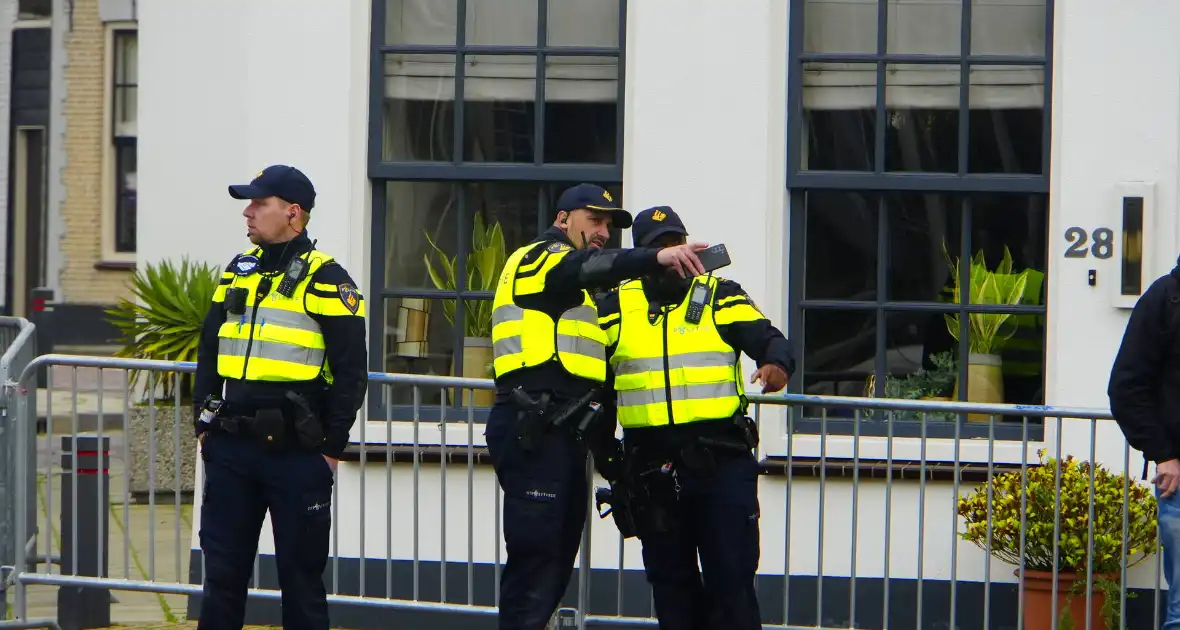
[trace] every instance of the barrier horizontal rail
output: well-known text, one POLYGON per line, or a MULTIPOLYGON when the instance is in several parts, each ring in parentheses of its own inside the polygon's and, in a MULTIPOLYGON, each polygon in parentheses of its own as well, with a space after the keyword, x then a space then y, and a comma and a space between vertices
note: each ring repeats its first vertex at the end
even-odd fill
MULTIPOLYGON (((758 578, 765 622, 775 627, 922 628, 947 623, 960 628, 1023 627, 1027 605, 1025 559, 1074 568, 1085 594, 1075 628, 1159 627, 1163 594, 1155 500, 1139 479, 1129 450, 1105 409, 827 396, 751 394, 765 443, 780 440, 786 448, 774 453, 761 446, 762 572, 758 578), (935 440, 894 436, 902 413, 918 414, 921 431, 938 423, 931 415, 986 414, 990 420, 972 425, 991 433, 1001 424, 1023 427, 1024 439, 1013 442, 961 435, 958 420, 945 463, 932 458, 935 440), (853 435, 802 435, 794 421, 803 409, 814 409, 823 424, 831 414, 850 414, 853 435), (887 427, 882 457, 864 457, 860 429, 871 425, 887 427), (1113 468, 1078 468, 1070 453, 1087 462, 1118 460, 1113 468), (986 444, 985 459, 963 460, 965 446, 986 444), (961 494, 965 470, 975 470, 974 493, 961 494), (1095 547, 1120 559, 1095 568, 1095 547), (1050 505, 1028 489, 1033 482, 1051 490, 1050 505), (1027 453, 1035 446, 1048 451, 1048 467, 1027 453), (1027 428, 1039 421, 1045 438, 1030 441, 1027 428), (917 445, 914 460, 895 457, 904 445, 917 445), (1018 460, 998 461, 999 447, 1020 453, 1018 460), (996 554, 1013 548, 1021 560, 1003 563, 996 554), (1015 570, 1015 583, 995 573, 1002 565, 1015 570), (1155 607, 1126 608, 1137 597, 1155 607), (1132 568, 1140 555, 1155 566, 1132 568), (1088 605, 1103 599, 1116 612, 1088 605), (1118 589, 1100 585, 1109 572, 1118 589)), ((503 556, 500 515, 503 492, 482 459, 474 391, 491 389, 491 380, 428 375, 370 373, 371 382, 378 385, 385 417, 358 423, 350 461, 341 463, 334 488, 332 546, 327 576, 331 603, 420 613, 494 615, 503 556)), ((77 586, 178 595, 200 595, 204 560, 189 541, 195 520, 181 501, 194 485, 197 467, 189 408, 177 396, 162 401, 124 378, 129 370, 191 375, 194 363, 45 354, 30 361, 8 387, 24 386, 42 365, 50 368, 49 394, 66 369, 71 407, 64 419, 48 408, 38 472, 46 490, 35 501, 41 523, 38 547, 21 559, 14 580, 18 590, 39 586, 77 586), (107 575, 83 576, 64 561, 59 574, 45 560, 62 554, 55 533, 54 487, 77 479, 77 457, 66 467, 54 461, 52 440, 65 421, 64 439, 112 437, 109 459, 112 491, 91 505, 74 493, 66 509, 71 549, 94 556, 107 575), (135 456, 147 460, 147 499, 132 496, 135 456), (80 395, 96 394, 97 409, 79 412, 80 395), (80 430, 81 415, 95 416, 93 431, 80 430), (121 377, 113 387, 103 377, 112 372, 121 377), (97 378, 92 391, 78 382, 82 380, 97 378)), ((634 538, 623 542, 610 521, 599 521, 592 508, 579 559, 576 594, 565 606, 577 610, 579 626, 654 626, 654 611, 634 538), (609 588, 589 588, 601 579, 609 588)), ((255 560, 253 597, 276 599, 276 585, 262 581, 266 549, 255 560)), ((1053 571, 1048 596, 1053 602, 1073 578, 1053 571)), ((27 431, 34 418, 18 415, 27 431)))

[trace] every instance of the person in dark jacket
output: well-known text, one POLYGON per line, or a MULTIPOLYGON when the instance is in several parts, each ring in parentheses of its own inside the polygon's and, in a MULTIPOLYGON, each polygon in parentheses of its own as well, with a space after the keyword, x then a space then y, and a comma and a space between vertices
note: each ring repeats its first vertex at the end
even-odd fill
POLYGON ((1133 308, 1111 370, 1108 388, 1111 412, 1131 447, 1142 452, 1145 460, 1144 477, 1149 463, 1154 463, 1157 471, 1151 482, 1156 486, 1160 540, 1164 549, 1163 574, 1168 584, 1166 613, 1162 628, 1166 630, 1180 630, 1180 494, 1176 493, 1180 485, 1180 353, 1176 342, 1180 339, 1180 259, 1170 273, 1159 278, 1145 291, 1133 308))

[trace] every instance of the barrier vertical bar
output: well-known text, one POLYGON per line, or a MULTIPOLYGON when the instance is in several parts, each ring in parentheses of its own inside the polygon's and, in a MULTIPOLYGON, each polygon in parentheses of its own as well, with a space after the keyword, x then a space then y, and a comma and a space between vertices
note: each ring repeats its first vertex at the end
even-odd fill
MULTIPOLYGON (((107 578, 106 529, 93 522, 94 510, 78 510, 79 505, 93 505, 92 501, 104 503, 103 515, 110 508, 106 505, 109 495, 109 469, 105 467, 109 461, 109 438, 100 439, 92 434, 61 437, 62 486, 61 490, 62 574, 107 578)), ((59 589, 57 604, 58 620, 64 630, 76 630, 107 627, 111 625, 109 590, 103 588, 70 586, 63 586, 59 589)))

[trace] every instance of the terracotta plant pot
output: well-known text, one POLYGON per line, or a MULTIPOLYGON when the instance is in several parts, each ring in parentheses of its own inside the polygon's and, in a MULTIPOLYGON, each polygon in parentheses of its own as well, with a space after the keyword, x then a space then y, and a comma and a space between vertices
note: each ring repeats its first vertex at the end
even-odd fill
MULTIPOLYGON (((1086 630, 1086 573, 1062 572, 1057 574, 1057 595, 1055 604, 1053 594, 1053 572, 1025 571, 1023 590, 1024 601, 1023 608, 1023 620, 1025 630, 1050 630, 1053 626, 1054 612, 1060 620, 1062 612, 1067 606, 1075 629, 1086 630)), ((1105 593, 1097 589, 1097 583, 1100 578, 1111 579, 1115 576, 1094 574, 1092 578, 1095 586, 1090 600, 1091 606, 1091 630, 1109 630, 1100 612, 1106 600, 1105 593)), ((1019 577, 1020 569, 1013 572, 1019 577)))

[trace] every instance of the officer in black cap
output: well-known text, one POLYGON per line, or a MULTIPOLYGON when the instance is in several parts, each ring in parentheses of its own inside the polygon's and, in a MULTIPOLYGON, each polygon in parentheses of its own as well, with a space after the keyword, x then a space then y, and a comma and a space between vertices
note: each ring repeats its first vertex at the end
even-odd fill
MULTIPOLYGON (((750 382, 761 382, 763 394, 783 389, 795 368, 794 353, 782 333, 771 324, 737 282, 710 275, 686 278, 657 272, 625 283, 599 301, 600 324, 608 336, 608 355, 616 398, 612 409, 623 428, 624 478, 647 503, 617 508, 614 520, 636 527, 625 536, 637 535, 642 542, 644 563, 661 629, 730 628, 737 630, 758 630, 762 624, 754 582, 759 556, 758 463, 753 452, 757 442, 757 428, 748 416, 740 354, 751 356, 759 367, 750 382)), ((659 206, 642 211, 634 220, 633 236, 640 247, 679 247, 689 234, 679 216, 668 206, 659 206)))
POLYGON ((585 182, 566 190, 558 199, 556 220, 550 229, 508 256, 494 297, 492 336, 497 397, 486 424, 485 438, 504 496, 504 533, 508 557, 500 579, 499 626, 504 629, 539 630, 549 621, 568 585, 586 518, 587 501, 586 452, 597 444, 597 428, 613 440, 613 427, 592 420, 599 390, 606 377, 605 334, 599 327, 591 291, 617 286, 620 281, 663 270, 690 277, 702 272, 695 252, 708 246, 698 242, 669 248, 605 249, 612 228, 630 228, 632 216, 617 205, 609 191, 585 182))
POLYGON ((364 299, 346 270, 331 256, 317 250, 305 231, 317 196, 310 180, 294 166, 274 165, 260 172, 249 184, 229 186, 230 197, 250 201, 243 211, 251 248, 234 257, 222 275, 201 333, 193 395, 197 403, 195 427, 205 468, 199 536, 206 569, 198 628, 223 630, 243 627, 247 591, 262 523, 270 510, 285 629, 328 630, 329 624, 323 575, 328 555, 335 470, 364 397, 368 373, 364 299))

